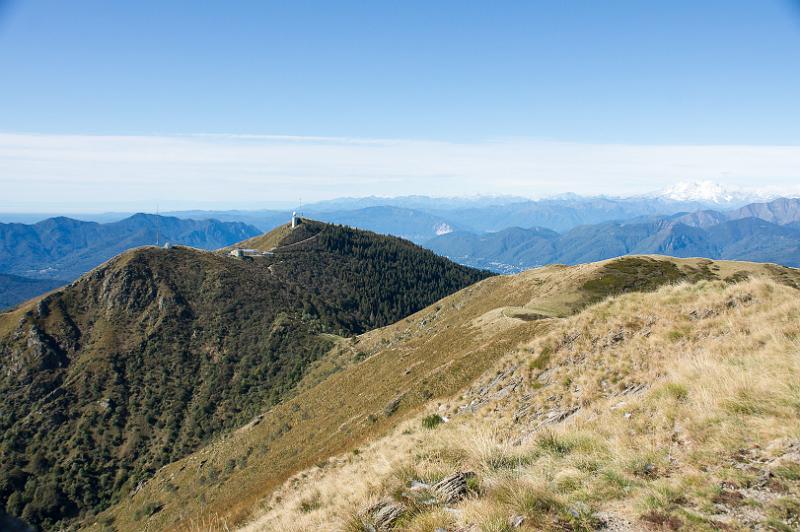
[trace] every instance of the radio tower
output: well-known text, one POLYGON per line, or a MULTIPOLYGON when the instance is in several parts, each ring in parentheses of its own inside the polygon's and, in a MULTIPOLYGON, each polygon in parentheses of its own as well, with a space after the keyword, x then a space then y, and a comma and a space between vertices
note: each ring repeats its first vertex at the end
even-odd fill
POLYGON ((156 210, 156 247, 159 247, 160 243, 160 230, 159 219, 160 221, 159 214, 159 207, 157 203, 156 210))

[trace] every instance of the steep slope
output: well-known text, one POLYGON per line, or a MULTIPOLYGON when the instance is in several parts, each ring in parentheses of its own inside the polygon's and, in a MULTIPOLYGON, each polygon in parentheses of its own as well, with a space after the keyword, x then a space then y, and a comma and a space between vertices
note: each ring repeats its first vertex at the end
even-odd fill
POLYGON ((666 229, 669 224, 662 220, 648 221, 642 222, 634 222, 628 223, 610 222, 594 225, 576 227, 563 235, 555 244, 555 257, 558 262, 570 264, 600 260, 630 253, 641 242, 666 229))
POLYGON ((790 225, 777 225, 758 218, 743 218, 728 221, 706 229, 710 239, 717 242, 725 256, 734 259, 747 258, 753 260, 768 261, 795 266, 800 265, 800 231, 790 225))
MULTIPOLYGON (((120 529, 216 529, 241 523, 261 506, 272 509, 281 500, 269 498, 276 488, 297 471, 314 466, 324 470, 350 461, 364 445, 394 431, 423 408, 452 398, 510 353, 514 353, 588 305, 616 294, 655 289, 666 284, 683 281, 721 280, 731 282, 753 276, 798 284, 800 275, 794 270, 765 265, 646 257, 634 257, 575 267, 549 266, 514 276, 493 277, 463 290, 398 323, 365 334, 352 341, 342 341, 318 362, 299 394, 255 417, 248 426, 157 472, 136 495, 85 524, 100 528, 111 525, 120 529)), ((364 480, 351 478, 339 485, 342 496, 360 490, 364 480)), ((314 513, 319 503, 312 498, 306 503, 294 500, 298 513, 314 513)), ((330 525, 312 526, 298 517, 298 530, 336 529, 330 525)), ((381 483, 364 486, 365 492, 378 490, 381 483)), ((309 473, 303 474, 287 486, 295 485, 309 473)))
POLYGON ((0 311, 2 311, 34 297, 63 285, 66 282, 55 280, 49 280, 33 279, 12 275, 0 274, 0 311))
POLYGON ((683 257, 706 257, 719 258, 727 255, 720 248, 724 248, 724 244, 702 229, 678 223, 669 223, 653 235, 637 243, 632 249, 632 253, 653 253, 683 257))
POLYGON ((55 528, 117 501, 166 464, 178 459, 289 395, 316 360, 338 341, 334 334, 349 335, 392 322, 454 291, 486 277, 485 273, 458 266, 402 240, 311 222, 277 240, 278 248, 273 255, 240 258, 185 248, 140 248, 115 258, 64 289, 0 317, 0 392, 5 404, 0 416, 0 501, 8 512, 42 528, 55 528))
POLYGON ((0 272, 9 273, 30 277, 71 280, 127 249, 155 243, 158 235, 161 242, 168 242, 206 249, 216 249, 261 233, 253 227, 239 222, 220 222, 216 220, 185 220, 171 217, 137 214, 121 221, 106 223, 87 222, 61 217, 48 219, 32 225, 18 224, 0 224, 0 272))
POLYGON ((757 218, 780 225, 784 225, 790 223, 800 221, 800 198, 779 198, 769 202, 749 204, 739 209, 726 213, 729 220, 747 218, 757 218))
POLYGON ((736 263, 710 263, 707 268, 736 275, 740 282, 711 281, 662 287, 653 293, 628 293, 587 308, 571 317, 547 320, 539 329, 519 336, 474 383, 446 397, 433 398, 423 410, 381 438, 297 474, 261 503, 245 530, 272 531, 393 529, 406 531, 451 530, 796 530, 800 523, 800 397, 797 390, 800 299, 799 271, 736 263))

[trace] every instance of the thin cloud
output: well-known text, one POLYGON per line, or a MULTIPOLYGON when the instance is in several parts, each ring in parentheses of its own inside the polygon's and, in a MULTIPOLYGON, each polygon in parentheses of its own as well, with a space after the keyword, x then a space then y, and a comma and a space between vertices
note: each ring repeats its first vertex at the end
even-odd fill
POLYGON ((426 194, 436 196, 510 194, 534 197, 565 192, 589 194, 635 195, 687 180, 712 180, 728 185, 797 192, 800 179, 800 146, 724 145, 647 145, 589 144, 522 139, 499 139, 467 143, 426 140, 203 134, 131 136, 54 135, 0 133, 0 185, 4 191, 3 210, 19 210, 42 204, 73 209, 103 209, 103 205, 128 205, 130 209, 144 208, 157 202, 206 203, 213 200, 222 208, 278 201, 311 201, 343 196, 426 194))

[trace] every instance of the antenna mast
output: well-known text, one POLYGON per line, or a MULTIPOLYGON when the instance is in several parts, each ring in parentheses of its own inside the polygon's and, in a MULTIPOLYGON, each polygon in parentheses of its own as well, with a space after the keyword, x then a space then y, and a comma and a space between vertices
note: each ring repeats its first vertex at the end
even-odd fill
POLYGON ((158 247, 160 244, 160 228, 159 219, 160 221, 159 214, 159 207, 157 203, 156 210, 156 246, 158 247))

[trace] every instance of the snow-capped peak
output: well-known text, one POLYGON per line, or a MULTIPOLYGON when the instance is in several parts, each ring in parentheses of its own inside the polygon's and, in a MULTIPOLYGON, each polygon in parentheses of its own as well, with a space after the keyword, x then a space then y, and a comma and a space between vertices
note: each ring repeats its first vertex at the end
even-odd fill
POLYGON ((698 182, 681 182, 665 189, 658 194, 660 197, 677 201, 699 201, 715 203, 728 203, 735 200, 740 195, 741 191, 724 187, 717 183, 710 181, 700 181, 698 182))
POLYGON ((693 182, 680 182, 653 195, 663 199, 675 201, 687 201, 718 205, 743 204, 749 202, 773 199, 775 195, 762 191, 750 190, 735 186, 724 186, 712 181, 697 181, 693 182))
POLYGON ((435 225, 434 226, 435 235, 439 236, 453 232, 453 228, 445 222, 442 222, 435 225))

